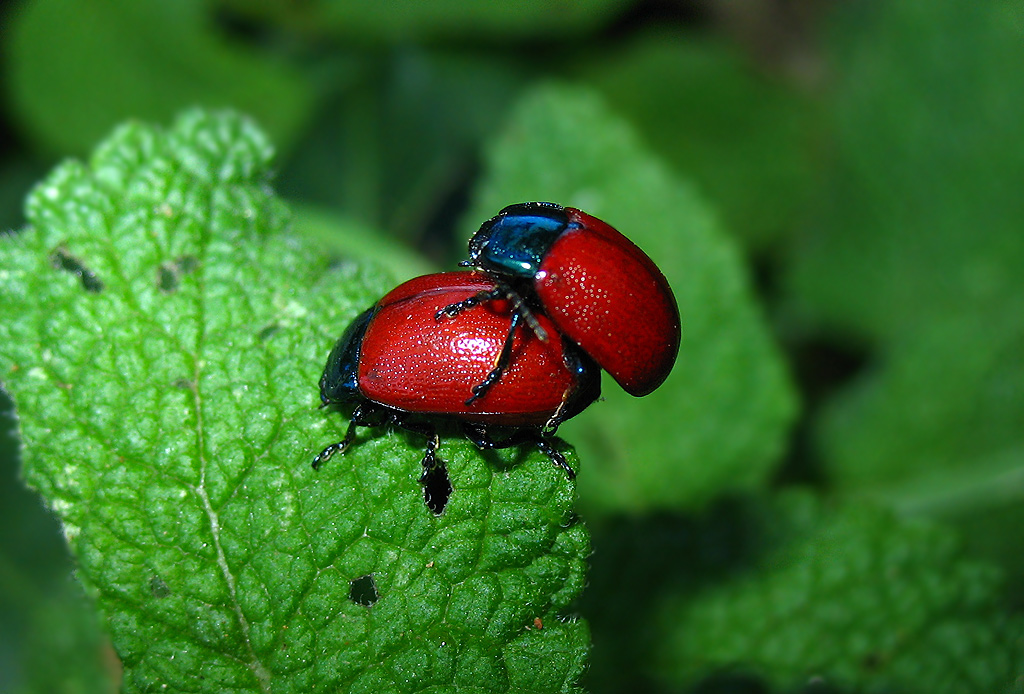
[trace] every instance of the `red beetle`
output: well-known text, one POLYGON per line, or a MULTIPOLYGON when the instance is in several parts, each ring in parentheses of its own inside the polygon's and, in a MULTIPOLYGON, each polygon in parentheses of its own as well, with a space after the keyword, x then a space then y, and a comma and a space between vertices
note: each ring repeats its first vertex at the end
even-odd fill
POLYGON ((533 331, 515 331, 519 316, 506 301, 495 301, 457 321, 435 319, 446 306, 495 289, 493 281, 479 272, 451 272, 418 277, 397 287, 353 321, 331 351, 319 386, 323 405, 355 404, 350 424, 343 440, 324 449, 313 462, 314 468, 336 452, 344 452, 353 441, 358 426, 393 425, 422 434, 429 440, 422 462, 425 476, 435 467, 438 442, 433 423, 439 418, 459 421, 466 436, 481 448, 504 448, 530 441, 573 478, 573 470, 549 440, 561 422, 581 412, 600 395, 600 367, 569 340, 562 337, 550 320, 540 314, 534 317, 541 329, 552 338, 542 342, 533 331), (507 428, 511 433, 501 441, 492 438, 491 427, 507 428), (486 382, 485 393, 473 391, 486 382))
MULTIPOLYGON (((461 265, 476 267, 492 278, 495 288, 446 307, 441 313, 453 316, 467 308, 499 299, 509 299, 538 336, 545 337, 546 331, 534 309, 538 308, 552 320, 558 331, 568 337, 615 378, 627 392, 637 397, 650 393, 664 381, 675 362, 681 338, 680 317, 673 293, 661 271, 641 249, 607 223, 574 208, 543 202, 511 204, 481 226, 468 245, 470 258, 461 265)), ((480 385, 484 392, 501 374, 480 385)))

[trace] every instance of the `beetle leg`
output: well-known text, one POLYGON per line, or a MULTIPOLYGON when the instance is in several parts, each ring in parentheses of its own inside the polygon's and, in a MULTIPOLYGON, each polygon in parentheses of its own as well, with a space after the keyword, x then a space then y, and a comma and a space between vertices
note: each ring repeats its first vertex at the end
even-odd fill
POLYGON ((380 414, 380 409, 376 406, 369 402, 363 402, 355 406, 345 435, 342 440, 325 447, 312 461, 312 468, 317 471, 321 464, 337 453, 344 454, 355 438, 358 426, 377 426, 380 422, 374 420, 374 415, 380 414))
POLYGON ((392 419, 392 424, 407 431, 423 436, 428 439, 424 455, 421 461, 425 477, 438 463, 436 453, 439 448, 440 442, 435 429, 431 424, 424 422, 410 422, 405 419, 405 413, 395 413, 392 419))
POLYGON ((436 434, 428 440, 427 451, 422 462, 423 471, 419 481, 423 488, 424 501, 431 512, 440 516, 444 511, 453 490, 445 464, 434 455, 439 445, 439 439, 436 434))
POLYGON ((563 469, 570 480, 575 479, 575 473, 561 453, 557 451, 544 435, 531 430, 521 429, 501 441, 496 441, 491 437, 486 425, 463 423, 463 432, 469 440, 482 450, 497 449, 504 449, 527 443, 532 443, 551 460, 554 465, 563 469))
POLYGON ((426 477, 438 464, 436 456, 436 452, 440 446, 439 436, 435 433, 433 436, 428 438, 424 456, 422 460, 423 476, 426 477))
POLYGON ((435 313, 435 320, 439 321, 445 317, 453 317, 465 310, 473 308, 486 302, 506 298, 512 305, 513 314, 521 316, 530 328, 542 342, 547 342, 549 338, 547 331, 540 325, 533 312, 525 303, 519 294, 504 284, 498 284, 493 289, 481 291, 461 301, 446 306, 435 313))
POLYGON ((510 362, 515 331, 521 321, 525 321, 535 335, 543 342, 547 342, 549 338, 547 331, 542 327, 534 314, 519 294, 507 285, 498 284, 491 289, 481 291, 461 301, 446 306, 436 312, 434 320, 439 321, 445 317, 454 317, 463 311, 479 306, 484 302, 505 299, 511 303, 512 307, 509 330, 501 350, 493 368, 483 380, 471 388, 472 396, 464 402, 467 407, 485 395, 498 381, 510 362))
POLYGON ((508 366, 511 358, 515 332, 521 317, 520 313, 512 313, 509 331, 506 337, 501 350, 495 362, 495 366, 481 383, 474 385, 471 390, 473 395, 464 403, 469 407, 474 401, 484 396, 497 382, 508 366))
POLYGON ((462 426, 464 435, 481 450, 502 449, 510 448, 533 440, 534 435, 526 430, 520 429, 504 439, 497 441, 492 438, 486 425, 475 423, 464 422, 462 426))
POLYGON ((337 453, 344 453, 354 439, 356 434, 357 425, 354 421, 350 421, 348 428, 344 437, 341 441, 331 444, 323 449, 312 461, 312 468, 317 471, 321 464, 337 453))
POLYGON ((560 403, 555 411, 541 429, 541 436, 546 437, 554 436, 559 426, 567 417, 567 408, 578 390, 578 384, 573 384, 563 392, 563 395, 560 403))
POLYGON ((554 465, 563 469, 570 480, 575 479, 576 475, 575 471, 571 468, 563 455, 555 449, 549 440, 542 436, 537 436, 535 440, 535 444, 540 451, 548 456, 554 465))
POLYGON ((439 310, 435 315, 435 320, 439 321, 444 317, 454 317, 463 311, 477 306, 485 302, 502 298, 505 296, 506 292, 501 286, 496 286, 489 290, 483 290, 463 300, 456 303, 450 304, 439 310))
POLYGON ((514 314, 521 315, 534 334, 543 342, 547 342, 549 338, 547 331, 542 327, 534 314, 519 295, 519 294, 507 287, 505 295, 512 304, 514 314))
POLYGON ((557 433, 557 429, 565 418, 565 411, 570 398, 574 392, 574 387, 566 390, 563 394, 562 400, 558 407, 541 429, 542 436, 553 436, 557 433))
POLYGON ((547 437, 554 436, 558 428, 563 421, 574 416, 600 396, 600 374, 599 367, 577 345, 567 338, 563 338, 563 359, 568 370, 576 376, 575 383, 566 389, 556 410, 541 429, 541 435, 547 437))
POLYGON ((348 423, 348 429, 345 430, 345 437, 336 443, 333 443, 316 454, 316 458, 313 459, 313 470, 317 470, 336 453, 344 453, 355 438, 355 433, 356 427, 362 426, 355 421, 355 414, 353 413, 352 418, 348 423))

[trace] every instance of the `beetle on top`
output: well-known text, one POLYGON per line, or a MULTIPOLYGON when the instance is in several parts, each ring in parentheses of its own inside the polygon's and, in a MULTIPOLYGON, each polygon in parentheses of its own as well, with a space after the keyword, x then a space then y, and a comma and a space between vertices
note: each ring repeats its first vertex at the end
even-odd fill
POLYGON ((539 310, 549 317, 560 332, 575 342, 618 382, 627 392, 637 397, 651 393, 665 380, 674 365, 681 338, 680 318, 675 298, 662 272, 642 250, 610 225, 577 209, 546 202, 526 202, 508 206, 482 225, 469 242, 469 259, 460 263, 485 273, 494 280, 495 289, 443 309, 450 317, 483 302, 507 298, 532 326, 532 313, 539 310))

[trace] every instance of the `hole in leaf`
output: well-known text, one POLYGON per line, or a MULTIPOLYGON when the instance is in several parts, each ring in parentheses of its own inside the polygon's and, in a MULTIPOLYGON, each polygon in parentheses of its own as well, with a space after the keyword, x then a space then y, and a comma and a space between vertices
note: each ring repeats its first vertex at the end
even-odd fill
POLYGON ((379 598, 379 596, 372 574, 368 574, 350 581, 350 592, 349 597, 354 603, 368 607, 373 605, 379 598))
POLYGON ((167 261, 161 264, 157 270, 157 284, 159 289, 166 293, 171 293, 177 290, 182 276, 190 273, 194 271, 198 265, 198 259, 194 256, 186 255, 178 258, 172 261, 167 261))
POLYGON ((424 473, 420 480, 423 487, 425 503, 434 515, 441 515, 444 511, 453 490, 445 466, 439 462, 424 473))
POLYGON ((87 292, 98 293, 104 289, 104 284, 94 273, 69 251, 65 244, 60 244, 51 252, 50 257, 51 264, 56 269, 71 273, 79 277, 83 287, 87 292))
POLYGON ((154 574, 149 581, 149 589, 154 598, 160 599, 168 597, 171 593, 169 586, 158 576, 154 574))

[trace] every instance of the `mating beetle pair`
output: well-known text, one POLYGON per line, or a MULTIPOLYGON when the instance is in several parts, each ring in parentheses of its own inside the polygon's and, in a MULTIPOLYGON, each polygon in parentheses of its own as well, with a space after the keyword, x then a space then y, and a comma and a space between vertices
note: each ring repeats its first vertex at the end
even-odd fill
POLYGON ((323 405, 355 404, 346 437, 318 454, 313 467, 352 444, 358 426, 393 425, 419 433, 429 439, 422 463, 425 476, 435 468, 438 443, 433 421, 439 418, 459 421, 466 436, 482 449, 501 448, 532 442, 571 477, 575 473, 550 441, 560 423, 578 414, 600 396, 600 369, 607 370, 626 391, 637 396, 648 394, 665 380, 675 361, 681 336, 678 309, 666 279, 643 251, 608 224, 577 209, 539 202, 510 205, 482 225, 469 244, 469 259, 460 263, 475 270, 427 275, 403 283, 354 320, 332 350, 319 385, 323 405), (510 432, 498 441, 492 435, 492 427, 510 432))

